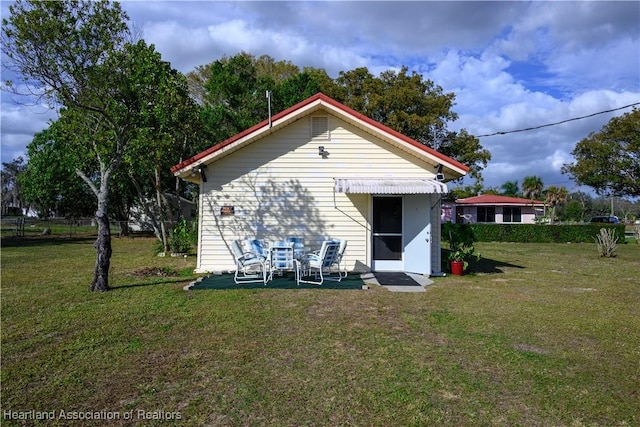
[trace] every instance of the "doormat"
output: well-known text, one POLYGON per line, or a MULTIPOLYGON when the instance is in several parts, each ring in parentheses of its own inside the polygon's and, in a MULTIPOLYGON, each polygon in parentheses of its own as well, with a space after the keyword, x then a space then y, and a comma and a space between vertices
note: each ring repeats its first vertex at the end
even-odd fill
POLYGON ((374 275, 379 284, 385 286, 422 286, 412 278, 404 273, 400 272, 375 272, 374 275))

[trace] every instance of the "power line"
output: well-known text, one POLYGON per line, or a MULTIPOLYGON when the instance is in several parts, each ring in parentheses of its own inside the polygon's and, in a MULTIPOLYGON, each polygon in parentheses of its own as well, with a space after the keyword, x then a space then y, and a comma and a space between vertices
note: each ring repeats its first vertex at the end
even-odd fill
POLYGON ((501 131, 488 134, 480 135, 476 135, 477 138, 493 136, 498 135, 503 135, 520 132, 535 130, 546 127, 554 126, 562 124, 567 122, 579 120, 591 117, 598 115, 612 112, 627 108, 638 105, 640 105, 640 102, 636 102, 625 106, 613 109, 602 111, 587 115, 568 119, 557 122, 545 124, 533 127, 525 128, 516 130, 508 131, 501 131))

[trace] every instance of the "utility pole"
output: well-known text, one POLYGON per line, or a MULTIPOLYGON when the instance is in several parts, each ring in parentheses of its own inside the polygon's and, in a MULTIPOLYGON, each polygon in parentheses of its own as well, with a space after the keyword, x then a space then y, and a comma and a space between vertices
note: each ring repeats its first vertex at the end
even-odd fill
POLYGON ((268 101, 268 112, 269 128, 273 127, 272 126, 271 109, 271 92, 267 90, 266 93, 266 97, 268 101))
POLYGON ((611 214, 609 215, 614 216, 614 197, 612 194, 611 199, 611 214))

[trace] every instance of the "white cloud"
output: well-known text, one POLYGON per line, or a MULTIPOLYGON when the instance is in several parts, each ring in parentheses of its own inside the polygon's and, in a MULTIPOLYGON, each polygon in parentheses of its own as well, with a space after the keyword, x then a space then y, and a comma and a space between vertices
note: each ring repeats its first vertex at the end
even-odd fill
POLYGON ((212 41, 207 28, 203 27, 189 27, 174 21, 161 21, 157 22, 149 22, 143 26, 144 36, 145 40, 155 45, 157 51, 161 53, 164 60, 171 62, 172 66, 182 72, 186 73, 194 70, 197 66, 206 64, 216 59, 221 55, 221 51, 212 41), (181 36, 176 37, 177 33, 181 36))
POLYGON ((550 57, 546 62, 550 74, 554 76, 549 83, 557 82, 572 92, 580 92, 586 89, 603 88, 614 90, 638 89, 638 71, 640 67, 640 47, 637 39, 624 38, 595 49, 588 49, 576 50, 570 53, 550 57))
POLYGON ((0 112, 0 127, 2 131, 2 162, 9 162, 13 159, 19 156, 26 157, 26 146, 33 141, 34 135, 48 127, 49 121, 55 119, 56 113, 45 105, 32 105, 28 106, 9 102, 11 98, 5 93, 3 96, 0 112))

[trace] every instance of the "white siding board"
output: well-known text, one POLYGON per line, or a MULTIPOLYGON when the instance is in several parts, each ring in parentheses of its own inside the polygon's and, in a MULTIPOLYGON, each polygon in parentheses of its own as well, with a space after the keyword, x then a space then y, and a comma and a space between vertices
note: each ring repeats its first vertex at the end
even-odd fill
POLYGON ((431 266, 432 272, 441 273, 442 269, 441 248, 440 244, 434 245, 433 242, 441 242, 441 198, 439 194, 430 195, 431 213, 431 237, 432 241, 431 250, 431 266))
POLYGON ((201 202, 201 241, 199 246, 198 271, 222 271, 234 269, 234 264, 229 247, 233 239, 253 237, 271 240, 293 236, 304 237, 307 247, 317 247, 324 238, 342 238, 348 241, 346 260, 349 269, 370 265, 369 223, 370 195, 334 193, 334 177, 434 177, 434 166, 366 133, 331 115, 329 121, 330 140, 311 140, 310 117, 296 121, 287 127, 222 158, 207 167, 207 182, 203 184, 201 202), (235 206, 235 216, 220 216, 220 206, 235 206), (317 152, 321 145, 331 154, 323 159, 317 152))

